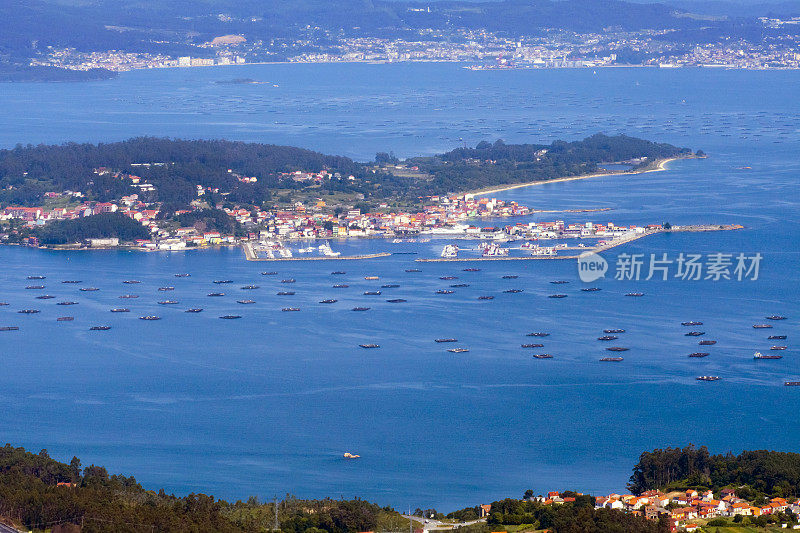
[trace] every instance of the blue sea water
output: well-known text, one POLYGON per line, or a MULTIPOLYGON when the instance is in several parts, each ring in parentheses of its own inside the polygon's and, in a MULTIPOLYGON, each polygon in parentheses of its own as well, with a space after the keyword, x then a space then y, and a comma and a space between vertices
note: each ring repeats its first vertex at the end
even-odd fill
POLYGON ((380 239, 331 243, 345 254, 386 250, 418 253, 358 262, 248 263, 238 249, 173 253, 57 252, 1 246, 0 325, 18 325, 21 331, 0 333, 0 439, 69 460, 73 456, 137 477, 145 486, 183 493, 202 491, 230 499, 290 493, 303 497, 360 496, 384 504, 448 510, 517 494, 570 488, 596 494, 622 490, 639 452, 656 447, 705 444, 716 452, 763 448, 797 451, 800 390, 782 384, 800 378, 797 347, 800 207, 798 203, 800 112, 791 96, 799 91, 800 73, 637 69, 471 72, 454 65, 277 65, 131 72, 109 82, 74 84, 18 84, 1 86, 0 144, 115 140, 137 135, 228 138, 303 146, 366 160, 382 149, 405 155, 437 152, 483 139, 533 142, 579 138, 597 131, 620 132, 707 151, 709 159, 675 161, 663 172, 534 186, 493 195, 540 209, 611 208, 603 213, 546 213, 522 219, 637 224, 741 223, 744 230, 703 234, 673 233, 645 238, 604 254, 613 267, 619 253, 762 253, 758 281, 597 281, 600 292, 582 293, 574 261, 491 262, 478 264, 414 263, 414 258, 436 256, 445 241, 395 244, 380 239), (600 363, 606 345, 596 340, 604 328, 626 328, 618 343, 630 348, 621 364, 600 363), (706 337, 719 341, 706 359, 688 359, 700 347, 679 322, 702 319, 706 337), (768 334, 787 334, 789 348, 778 361, 753 361, 752 352, 769 350, 768 334), (521 345, 532 330, 551 333, 542 341, 553 360, 535 360, 521 345), (453 355, 433 339, 452 336, 471 351, 453 355), (790 317, 766 331, 751 328, 772 313, 790 317), (27 290, 27 275, 46 275, 45 290, 27 290), (471 285, 447 296, 434 292, 456 282, 471 285), (244 76, 269 84, 215 84, 244 76), (400 284, 377 297, 362 294, 387 283, 400 284), (720 375, 719 383, 696 382, 700 374, 720 375), (358 462, 341 459, 345 450, 362 455, 358 462), (147 313, 163 317, 155 323, 136 320, 147 313), (81 302, 69 308, 54 305, 62 298, 81 302), (42 312, 28 317, 15 311, 33 307, 42 312), (55 322, 63 314, 76 315, 74 323, 55 322), (91 325, 112 325, 110 331, 88 331, 91 325), (382 347, 368 351, 357 346, 373 341, 382 347), (222 314, 241 314, 242 320, 219 320, 222 314), (108 309, 125 306, 131 313, 111 314, 108 309), (167 298, 181 302, 173 307, 156 304, 167 298), (188 307, 204 307, 203 314, 183 313, 188 307), (623 296, 632 290, 646 293, 641 299, 623 296), (82 279, 83 285, 60 284, 65 279, 82 279), (569 294, 564 300, 545 297, 554 292, 569 294), (280 312, 285 306, 301 307, 300 313, 280 312), (558 279, 572 282, 556 287, 547 282, 558 279), (44 292, 57 299, 35 300, 44 292))

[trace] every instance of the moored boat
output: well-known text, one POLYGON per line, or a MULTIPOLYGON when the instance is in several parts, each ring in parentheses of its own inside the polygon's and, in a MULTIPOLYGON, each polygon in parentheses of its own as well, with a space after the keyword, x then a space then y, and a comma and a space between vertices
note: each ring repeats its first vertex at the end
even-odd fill
POLYGON ((705 334, 705 332, 695 331, 691 331, 686 333, 685 332, 685 336, 701 336, 705 334))
POLYGON ((619 362, 623 361, 624 357, 604 357, 599 360, 602 362, 619 362))
POLYGON ((550 354, 545 354, 534 354, 533 357, 537 359, 551 359, 554 357, 550 354))
POLYGON ((590 287, 586 288, 581 288, 581 291, 584 292, 596 292, 601 290, 601 288, 597 287, 590 287))
POLYGON ((218 284, 227 284, 232 283, 232 280, 224 279, 226 280, 214 280, 213 283, 218 284))
POLYGON ((800 386, 800 381, 788 381, 784 382, 785 387, 786 386, 800 386))
POLYGON ((374 296, 381 295, 381 291, 366 291, 362 294, 365 295, 369 295, 374 296))
POLYGON ((615 335, 605 335, 597 338, 597 340, 604 341, 606 341, 617 340, 619 337, 615 335))
POLYGON ((626 347, 613 346, 611 347, 604 348, 608 351, 619 352, 627 351, 630 349, 626 347))
POLYGON ((269 272, 261 272, 261 275, 267 276, 272 275, 277 275, 277 272, 271 271, 267 271, 269 272))
POLYGON ((288 278, 287 279, 283 279, 282 278, 281 283, 294 283, 297 281, 293 278, 288 278))
POLYGON ((780 359, 784 356, 780 355, 764 355, 759 352, 755 352, 753 356, 754 359, 764 359, 773 360, 780 359))
POLYGON ((39 295, 41 296, 37 296, 36 299, 45 300, 50 299, 54 299, 55 297, 56 296, 48 295, 39 295))
POLYGON ((688 321, 680 323, 683 326, 694 326, 703 325, 703 322, 699 321, 688 321))
POLYGON ((607 334, 624 333, 625 331, 626 330, 622 329, 616 328, 618 329, 604 329, 603 332, 607 334))
POLYGON ((755 329, 769 329, 773 327, 772 325, 768 324, 754 324, 752 327, 755 329))
POLYGON ((65 284, 78 284, 83 282, 79 280, 78 280, 65 280, 60 283, 65 284))
POLYGON ((405 272, 410 273, 415 273, 422 272, 421 269, 413 268, 411 269, 405 269, 405 272))
POLYGON ((690 359, 691 358, 703 358, 708 356, 710 354, 707 352, 694 352, 689 354, 690 359))
POLYGON ((347 288, 350 286, 346 284, 335 284, 331 287, 336 288, 347 288))
POLYGON ((45 288, 45 286, 43 285, 28 285, 30 286, 26 286, 25 289, 30 290, 40 290, 45 288))
POLYGON ((457 342, 457 339, 455 338, 439 338, 434 340, 437 343, 444 343, 457 342))
POLYGON ((520 345, 523 348, 539 348, 544 347, 544 345, 540 343, 525 343, 520 345))
POLYGON ((517 279, 518 277, 518 275, 504 275, 503 274, 502 279, 517 279))
POLYGON ((151 315, 145 315, 147 316, 142 316, 138 318, 141 320, 151 321, 160 320, 160 318, 159 316, 151 315))
POLYGON ((62 301, 55 304, 58 305, 64 306, 77 305, 78 303, 79 302, 70 301, 62 301))
POLYGON ((407 300, 402 298, 394 298, 396 299, 391 299, 385 300, 389 303, 403 303, 407 302, 407 300))
POLYGON ((717 343, 717 341, 715 340, 702 340, 697 344, 702 345, 713 345, 717 343))
POLYGON ((57 317, 56 321, 60 322, 69 321, 74 321, 74 317, 72 316, 64 316, 60 317, 57 317))
POLYGON ((0 331, 18 331, 20 327, 16 326, 0 326, 0 331))
POLYGON ((381 285, 381 288, 397 288, 401 285, 397 284, 385 284, 381 285))
POLYGON ((129 294, 125 294, 127 295, 122 295, 117 298, 124 299, 135 299, 140 297, 137 295, 129 294))
POLYGON ((490 300, 494 299, 494 296, 488 295, 481 295, 483 296, 478 296, 478 299, 481 300, 490 300))
POLYGON ((115 313, 121 313, 130 312, 130 309, 126 308, 112 308, 110 311, 110 312, 115 313))
POLYGON ((570 281, 562 280, 554 280, 549 282, 552 284, 558 285, 563 284, 568 284, 569 282, 570 281))
POLYGON ((640 297, 644 296, 644 293, 640 292, 628 292, 630 293, 626 293, 625 296, 630 297, 640 297))
POLYGON ((178 273, 174 274, 174 277, 179 278, 191 277, 190 276, 190 274, 186 273, 178 273))
POLYGON ((453 290, 445 289, 440 289, 434 292, 437 294, 453 294, 454 292, 453 290))
POLYGON ((568 296, 565 294, 552 294, 547 296, 549 297, 547 298, 556 299, 566 298, 568 296))
POLYGON ((111 326, 93 326, 89 328, 91 332, 92 331, 106 331, 111 329, 111 326))
POLYGON ((173 300, 165 300, 157 302, 160 305, 172 305, 177 304, 180 302, 173 300))
POLYGON ((138 284, 142 282, 138 280, 123 280, 122 284, 138 284))
POLYGON ((325 299, 323 300, 322 300, 318 303, 326 304, 330 304, 335 303, 339 300, 333 299, 325 299))
POLYGON ((203 311, 203 308, 191 308, 189 309, 188 309, 184 312, 191 313, 198 313, 203 311))
POLYGON ((99 288, 93 287, 83 287, 79 289, 79 291, 86 292, 92 292, 99 291, 99 288))
POLYGON ((784 340, 788 337, 785 335, 770 335, 768 338, 768 340, 784 340))
POLYGON ((24 310, 19 310, 18 313, 23 314, 35 314, 40 312, 40 310, 34 309, 22 309, 24 310))
POLYGON ((237 300, 237 303, 242 304, 253 304, 257 303, 253 300, 248 299, 245 299, 241 300, 237 300))
POLYGON ((452 348, 447 350, 448 352, 453 353, 462 353, 469 352, 469 350, 470 349, 461 347, 462 348, 452 348))
POLYGON ((260 288, 260 286, 256 285, 247 285, 241 287, 241 290, 255 290, 260 288))
POLYGON ((787 348, 788 347, 783 345, 777 346, 779 345, 774 345, 770 347, 770 350, 777 351, 786 350, 787 348))
POLYGON ((524 291, 523 289, 508 289, 503 291, 505 293, 520 293, 524 291))
POLYGON ((369 349, 379 348, 380 346, 379 344, 371 343, 367 343, 365 344, 360 344, 358 345, 362 348, 369 349))
POLYGON ((347 273, 344 271, 334 271, 330 273, 332 274, 330 275, 343 275, 347 273))
POLYGON ((367 311, 371 309, 370 307, 356 307, 352 308, 352 311, 367 311))
POLYGON ((239 319, 242 317, 239 315, 223 315, 218 318, 229 320, 232 319, 239 319))
POLYGON ((532 332, 530 333, 529 333, 525 336, 534 337, 546 337, 550 335, 549 333, 543 332, 532 332))
POLYGON ((159 287, 158 290, 159 291, 165 292, 166 291, 174 291, 175 289, 175 287, 171 286, 167 286, 163 287, 159 287))
POLYGON ((276 293, 276 295, 281 296, 286 296, 295 295, 295 292, 293 291, 280 291, 276 293))
POLYGON ((367 280, 379 280, 379 277, 377 276, 365 276, 364 279, 367 280))
POLYGON ((466 268, 461 271, 468 272, 477 272, 481 270, 480 268, 474 268, 470 267, 472 268, 466 268))
POLYGON ((785 316, 775 315, 771 315, 764 318, 771 320, 785 320, 786 318, 785 316))
POLYGON ((36 275, 26 276, 27 281, 28 280, 42 280, 46 279, 46 276, 36 275))
POLYGON ((719 381, 721 378, 719 376, 715 376, 706 375, 702 376, 698 376, 695 380, 704 381, 719 381))
POLYGON ((292 307, 286 307, 281 309, 282 312, 295 312, 300 311, 300 308, 292 307))

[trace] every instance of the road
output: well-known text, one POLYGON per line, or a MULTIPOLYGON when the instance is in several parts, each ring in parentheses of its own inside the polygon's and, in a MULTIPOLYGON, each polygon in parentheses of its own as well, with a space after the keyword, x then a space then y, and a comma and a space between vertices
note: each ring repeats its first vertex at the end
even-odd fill
POLYGON ((463 522, 445 522, 433 519, 424 519, 418 516, 408 515, 402 515, 403 517, 414 521, 421 526, 424 531, 436 530, 455 529, 466 526, 472 525, 478 523, 485 522, 486 518, 463 522))
POLYGON ((1 523, 0 524, 0 533, 20 533, 19 530, 1 523))

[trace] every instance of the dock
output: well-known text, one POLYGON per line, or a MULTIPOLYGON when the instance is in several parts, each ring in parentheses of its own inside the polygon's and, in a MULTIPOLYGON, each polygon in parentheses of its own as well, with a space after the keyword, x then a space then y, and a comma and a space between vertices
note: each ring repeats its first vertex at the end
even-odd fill
MULTIPOLYGON (((585 253, 597 253, 609 250, 649 236, 662 233, 688 232, 732 231, 742 229, 743 226, 736 224, 726 224, 718 225, 696 225, 674 226, 668 229, 662 228, 647 231, 611 241, 603 245, 591 248, 569 247, 560 249, 572 250, 581 249, 585 253)), ((452 258, 417 258, 415 262, 443 262, 510 261, 551 260, 577 260, 581 255, 556 255, 552 256, 503 256, 452 258)))
POLYGON ((246 261, 276 262, 311 261, 346 260, 359 260, 379 258, 391 256, 392 254, 388 252, 378 252, 374 253, 349 256, 320 256, 298 257, 285 257, 273 258, 259 257, 252 243, 244 243, 242 246, 246 261))

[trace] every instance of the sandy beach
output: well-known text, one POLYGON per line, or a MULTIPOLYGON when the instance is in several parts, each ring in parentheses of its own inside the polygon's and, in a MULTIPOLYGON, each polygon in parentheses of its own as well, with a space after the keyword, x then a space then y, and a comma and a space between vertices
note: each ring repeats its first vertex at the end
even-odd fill
POLYGON ((474 191, 465 194, 476 196, 484 196, 514 189, 532 186, 556 183, 602 177, 624 175, 642 174, 667 170, 666 165, 674 160, 694 158, 696 156, 686 156, 661 159, 656 161, 645 169, 626 172, 601 172, 576 176, 529 182, 502 186, 494 188, 474 191))

